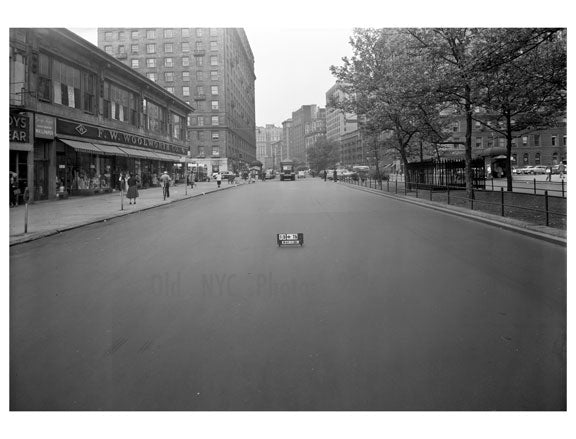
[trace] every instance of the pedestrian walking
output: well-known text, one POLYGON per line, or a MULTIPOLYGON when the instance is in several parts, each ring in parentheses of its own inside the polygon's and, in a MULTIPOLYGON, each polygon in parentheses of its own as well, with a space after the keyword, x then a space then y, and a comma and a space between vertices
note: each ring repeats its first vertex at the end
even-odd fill
POLYGON ((326 183, 327 179, 327 170, 325 170, 323 172, 324 180, 326 183))
POLYGON ((11 172, 10 173, 10 192, 9 197, 10 203, 10 207, 16 207, 18 203, 18 197, 20 194, 20 189, 18 188, 16 175, 11 172))
POLYGON ((561 179, 565 178, 564 177, 565 167, 564 163, 561 163, 559 166, 559 174, 561 179))
POLYGON ((193 190, 194 187, 194 177, 193 173, 189 173, 187 179, 188 179, 188 183, 193 190))
POLYGON ((122 192, 126 192, 128 188, 127 181, 128 180, 127 173, 125 172, 121 172, 120 174, 119 181, 120 189, 122 192))
POLYGON ((550 166, 548 166, 545 171, 546 173, 546 181, 551 181, 552 169, 550 166))
POLYGON ((218 172, 216 176, 217 187, 220 188, 222 180, 222 176, 220 172, 218 172))
POLYGON ((127 193, 127 197, 129 200, 129 204, 136 204, 136 198, 139 196, 137 188, 137 184, 138 182, 136 177, 135 177, 131 172, 127 181, 128 189, 127 193))
POLYGON ((169 191, 171 179, 166 170, 162 174, 159 179, 163 188, 163 193, 164 199, 168 198, 170 197, 170 193, 169 191))
POLYGON ((336 182, 337 180, 337 172, 335 169, 333 172, 333 181, 336 182))

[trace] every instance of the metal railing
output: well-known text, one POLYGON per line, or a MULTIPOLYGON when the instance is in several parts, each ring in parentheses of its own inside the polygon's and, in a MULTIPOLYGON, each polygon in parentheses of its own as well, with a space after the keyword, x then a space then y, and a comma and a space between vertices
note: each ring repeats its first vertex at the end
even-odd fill
MULTIPOLYGON (((564 181, 556 183, 560 186, 556 189, 549 189, 537 188, 537 181, 531 182, 533 186, 528 191, 507 191, 503 185, 498 188, 487 184, 485 189, 474 189, 472 198, 467 197, 465 188, 458 186, 444 186, 407 182, 397 179, 355 179, 348 177, 343 177, 340 181, 353 185, 406 196, 413 196, 417 198, 425 198, 430 201, 448 204, 499 215, 505 217, 525 220, 534 223, 562 229, 566 229, 566 187, 564 181), (513 195, 518 199, 526 196, 526 201, 520 205, 507 202, 506 198, 513 195), (559 195, 553 196, 549 193, 554 192, 559 195)), ((545 183, 550 185, 550 181, 545 183)))

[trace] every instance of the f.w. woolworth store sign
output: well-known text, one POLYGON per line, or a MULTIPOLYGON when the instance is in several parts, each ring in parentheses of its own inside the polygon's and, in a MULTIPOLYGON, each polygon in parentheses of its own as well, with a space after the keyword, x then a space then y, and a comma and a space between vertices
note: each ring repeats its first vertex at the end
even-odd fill
POLYGON ((86 124, 57 119, 57 134, 64 135, 70 135, 84 138, 88 141, 101 141, 112 142, 128 146, 134 146, 154 149, 162 151, 172 152, 178 154, 185 154, 185 148, 181 146, 145 137, 103 127, 99 127, 86 124))

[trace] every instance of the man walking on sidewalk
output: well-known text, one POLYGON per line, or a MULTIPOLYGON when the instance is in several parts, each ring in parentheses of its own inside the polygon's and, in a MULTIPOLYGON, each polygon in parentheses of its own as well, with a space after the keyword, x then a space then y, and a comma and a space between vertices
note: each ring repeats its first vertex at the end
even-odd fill
POLYGON ((222 176, 220 172, 218 172, 216 176, 217 186, 219 188, 220 188, 222 180, 222 176))
POLYGON ((165 193, 165 197, 169 198, 170 196, 169 190, 171 179, 167 172, 168 171, 164 171, 160 178, 161 183, 163 188, 163 190, 165 193))

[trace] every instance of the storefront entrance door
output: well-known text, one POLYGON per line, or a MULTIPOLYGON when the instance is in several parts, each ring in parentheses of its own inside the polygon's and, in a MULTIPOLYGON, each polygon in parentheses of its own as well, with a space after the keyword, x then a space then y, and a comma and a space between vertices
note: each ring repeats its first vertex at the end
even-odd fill
POLYGON ((35 160, 34 165, 34 200, 44 200, 48 199, 48 160, 35 160))

